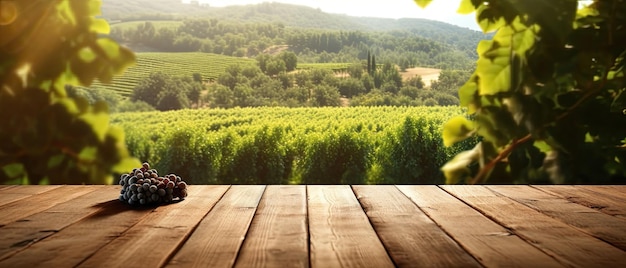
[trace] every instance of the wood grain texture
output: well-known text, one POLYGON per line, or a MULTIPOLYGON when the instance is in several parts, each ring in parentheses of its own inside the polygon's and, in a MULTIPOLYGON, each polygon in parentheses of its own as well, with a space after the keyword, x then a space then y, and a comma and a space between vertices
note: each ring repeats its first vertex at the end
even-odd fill
POLYGON ((88 187, 80 186, 63 186, 59 187, 43 188, 43 192, 35 191, 38 193, 25 198, 21 198, 17 201, 6 204, 0 207, 0 225, 5 225, 28 216, 48 209, 60 203, 66 202, 93 191, 93 190, 88 187))
POLYGON ((123 203, 118 200, 119 188, 115 187, 117 193, 107 202, 99 205, 99 210, 85 218, 65 228, 53 235, 8 258, 0 261, 0 267, 25 267, 35 265, 39 267, 74 267, 78 265, 105 245, 117 237, 121 236, 130 228, 151 212, 151 209, 134 209, 123 203))
MULTIPOLYGON (((399 185, 398 187, 403 193, 420 207, 427 215, 486 267, 563 267, 557 261, 498 224, 454 197, 445 192, 436 186, 423 186, 399 185)), ((435 252, 432 256, 439 256, 435 252)))
POLYGON ((626 187, 623 186, 625 185, 576 185, 576 187, 589 190, 605 195, 611 196, 612 199, 620 200, 625 203, 626 203, 626 187))
POLYGON ((552 194, 566 199, 569 201, 583 205, 590 208, 598 210, 604 213, 622 218, 626 218, 626 203, 609 195, 605 195, 588 189, 584 187, 574 186, 561 186, 563 185, 555 186, 551 185, 549 186, 533 186, 536 188, 552 194))
POLYGON ((4 189, 0 195, 0 208, 6 204, 12 203, 31 196, 55 189, 62 186, 56 185, 45 185, 47 186, 39 185, 20 185, 19 187, 15 186, 8 186, 4 189))
POLYGON ((266 186, 232 186, 222 198, 201 222, 184 245, 173 257, 167 266, 172 267, 232 267, 234 264, 242 243, 245 238, 251 222, 266 186))
POLYGON ((618 218, 578 204, 570 202, 566 200, 531 187, 520 188, 519 186, 490 186, 489 188, 514 200, 538 211, 577 228, 591 235, 607 242, 626 251, 626 220, 618 218))
POLYGON ((626 202, 626 187, 618 185, 576 185, 577 188, 579 188, 593 191, 598 193, 602 195, 609 196, 613 199, 621 200, 622 202, 626 202))
POLYGON ((0 191, 4 191, 4 190, 12 188, 18 186, 16 185, 0 185, 0 191))
POLYGON ((626 252, 619 249, 607 243, 597 239, 566 224, 503 196, 499 195, 484 186, 456 186, 441 186, 444 190, 456 196, 500 224, 508 228, 514 233, 566 265, 576 267, 617 267, 626 263, 626 252))
POLYGON ((423 267, 480 267, 476 260, 463 249, 428 217, 410 200, 394 186, 388 185, 386 186, 353 186, 354 191, 377 233, 395 264, 400 267, 409 267, 417 265, 423 267), (437 254, 445 251, 446 254, 437 254))
POLYGON ((196 186, 189 186, 189 197, 182 201, 167 205, 157 207, 147 216, 128 230, 124 234, 105 246, 79 266, 83 267, 160 267, 164 265, 170 255, 186 240, 198 223, 213 207, 229 188, 228 186, 196 186), (142 258, 137 256, 147 256, 142 258))
POLYGON ((274 186, 267 186, 238 257, 235 267, 308 267, 309 263, 306 186, 274 186))
POLYGON ((98 204, 111 200, 110 196, 115 196, 119 193, 118 189, 105 186, 86 186, 85 189, 91 191, 70 201, 58 204, 51 208, 16 221, 9 224, 0 229, 0 259, 7 258, 9 254, 14 253, 43 239, 60 231, 66 227, 96 212, 100 209, 98 204))
POLYGON ((350 187, 346 185, 330 186, 316 186, 307 186, 310 241, 310 261, 312 267, 394 267, 392 262, 350 187))

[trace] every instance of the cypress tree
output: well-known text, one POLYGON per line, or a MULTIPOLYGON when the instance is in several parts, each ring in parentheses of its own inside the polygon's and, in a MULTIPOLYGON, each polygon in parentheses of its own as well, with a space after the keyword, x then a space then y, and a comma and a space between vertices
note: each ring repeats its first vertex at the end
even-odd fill
POLYGON ((371 70, 372 73, 375 73, 377 68, 375 59, 375 55, 372 55, 371 70))
POLYGON ((371 57, 370 52, 368 49, 367 62, 367 73, 371 75, 371 57))

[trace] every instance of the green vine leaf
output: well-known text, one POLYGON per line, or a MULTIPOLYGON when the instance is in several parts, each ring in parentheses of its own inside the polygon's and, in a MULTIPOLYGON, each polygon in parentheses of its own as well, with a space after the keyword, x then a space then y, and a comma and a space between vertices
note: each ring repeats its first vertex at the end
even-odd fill
POLYGON ((453 145, 455 143, 464 140, 472 135, 475 127, 471 121, 462 116, 456 116, 444 124, 443 129, 443 138, 444 146, 448 147, 453 145))
POLYGON ((476 162, 480 159, 481 155, 481 149, 482 145, 479 143, 471 150, 465 151, 460 153, 442 167, 441 170, 446 178, 446 184, 456 184, 465 180, 471 175, 469 165, 476 162))

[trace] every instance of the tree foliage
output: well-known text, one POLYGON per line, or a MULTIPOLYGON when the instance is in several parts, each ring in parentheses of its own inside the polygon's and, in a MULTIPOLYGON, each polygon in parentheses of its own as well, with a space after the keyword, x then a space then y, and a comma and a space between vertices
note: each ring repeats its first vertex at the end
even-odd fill
MULTIPOLYGON (((596 0, 588 6, 579 6, 576 0, 530 0, 524 1, 502 0, 463 0, 458 12, 467 13, 475 12, 478 23, 485 32, 496 31, 493 40, 481 41, 476 48, 479 56, 474 74, 459 90, 461 105, 467 108, 470 119, 460 116, 449 121, 443 131, 444 143, 450 144, 476 134, 483 139, 474 149, 460 154, 442 168, 449 183, 465 182, 472 183, 542 183, 624 183, 626 174, 626 116, 624 116, 626 83, 624 67, 626 54, 626 0, 596 0)), ((430 1, 416 1, 425 4, 430 1)))
POLYGON ((69 0, 63 1, 32 0, 28 1, 0 1, 0 115, 0 183, 112 183, 112 172, 124 172, 140 163, 130 156, 126 149, 122 130, 109 125, 108 109, 104 102, 96 102, 92 107, 84 97, 67 97, 65 85, 87 86, 97 79, 106 82, 134 61, 134 54, 103 35, 108 33, 110 27, 105 20, 96 18, 100 11, 100 0, 69 0))
MULTIPOLYGON (((158 72, 152 74, 147 78, 143 80, 134 88, 131 100, 135 102, 140 101, 147 103, 158 110, 163 111, 183 109, 190 108, 192 103, 197 103, 200 97, 200 93, 203 88, 202 84, 191 77, 175 77, 158 72)), ((230 75, 228 72, 220 77, 220 79, 227 79, 230 75)))

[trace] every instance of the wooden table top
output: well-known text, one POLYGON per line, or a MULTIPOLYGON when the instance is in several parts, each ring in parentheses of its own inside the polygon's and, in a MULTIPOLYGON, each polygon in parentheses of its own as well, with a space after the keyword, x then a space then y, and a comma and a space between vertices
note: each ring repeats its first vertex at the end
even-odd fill
POLYGON ((0 267, 237 267, 489 267, 510 266, 533 267, 616 267, 626 265, 626 186, 347 186, 268 186, 190 185, 188 198, 183 201, 158 207, 138 208, 129 206, 118 200, 119 186, 0 186, 0 267))

